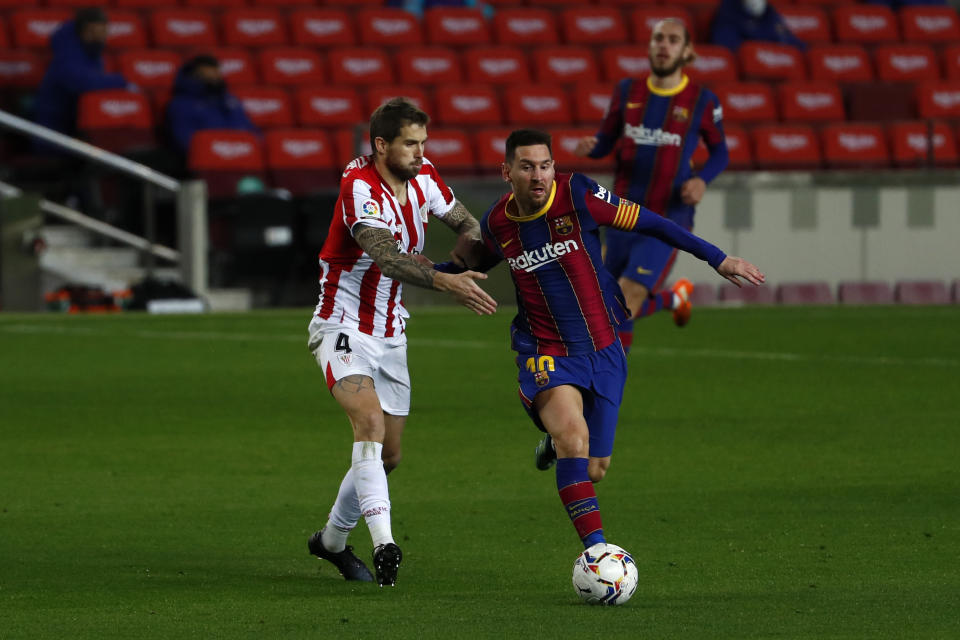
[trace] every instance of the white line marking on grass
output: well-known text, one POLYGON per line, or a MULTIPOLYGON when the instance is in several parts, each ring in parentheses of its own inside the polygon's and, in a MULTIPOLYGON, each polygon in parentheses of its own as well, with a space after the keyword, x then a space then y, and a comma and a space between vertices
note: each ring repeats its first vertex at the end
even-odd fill
MULTIPOLYGON (((793 362, 829 362, 860 365, 960 367, 960 360, 953 358, 925 357, 864 356, 837 354, 813 354, 694 348, 684 349, 661 347, 633 347, 636 354, 664 357, 701 358, 793 362)), ((0 324, 0 332, 25 334, 104 335, 152 339, 225 341, 240 342, 301 342, 306 344, 306 331, 302 337, 293 335, 187 331, 171 331, 136 329, 126 331, 102 330, 90 328, 48 324, 38 325, 12 324, 8 325, 0 324)), ((480 349, 509 350, 505 342, 425 338, 412 338, 408 341, 411 346, 447 349, 480 349)))

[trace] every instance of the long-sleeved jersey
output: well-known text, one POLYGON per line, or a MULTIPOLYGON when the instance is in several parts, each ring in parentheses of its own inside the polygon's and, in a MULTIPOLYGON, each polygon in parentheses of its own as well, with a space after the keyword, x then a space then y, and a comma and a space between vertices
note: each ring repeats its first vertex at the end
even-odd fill
POLYGON ((715 268, 727 257, 720 249, 690 233, 678 225, 632 202, 622 199, 583 174, 557 174, 548 201, 541 210, 528 216, 519 216, 512 193, 501 197, 483 217, 481 227, 486 249, 508 264, 516 291, 518 312, 512 323, 513 347, 520 352, 559 356, 582 354, 600 350, 618 340, 614 326, 628 315, 623 295, 615 279, 603 266, 598 228, 606 226, 655 236, 706 261, 715 268))
POLYGON ((589 156, 597 158, 605 156, 616 148, 614 192, 655 212, 669 217, 687 228, 692 228, 694 207, 683 203, 680 197, 680 186, 694 175, 691 159, 701 136, 708 148, 710 157, 698 175, 708 183, 726 167, 729 158, 722 126, 722 108, 714 92, 692 82, 684 75, 679 85, 671 90, 659 90, 648 80, 623 79, 617 85, 597 136, 598 142, 589 156))

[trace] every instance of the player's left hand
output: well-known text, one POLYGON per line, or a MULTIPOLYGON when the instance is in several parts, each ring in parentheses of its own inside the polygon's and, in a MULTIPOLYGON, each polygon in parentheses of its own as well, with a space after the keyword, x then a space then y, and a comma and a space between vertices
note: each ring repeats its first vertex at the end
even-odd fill
POLYGON ((716 269, 719 274, 739 287, 743 286, 738 278, 742 278, 753 285, 759 285, 765 283, 765 276, 756 266, 740 257, 732 256, 727 256, 716 269))
POLYGON ((684 182, 681 186, 680 196, 684 204, 691 205, 697 205, 701 201, 706 189, 706 182, 701 178, 697 177, 693 177, 684 182))

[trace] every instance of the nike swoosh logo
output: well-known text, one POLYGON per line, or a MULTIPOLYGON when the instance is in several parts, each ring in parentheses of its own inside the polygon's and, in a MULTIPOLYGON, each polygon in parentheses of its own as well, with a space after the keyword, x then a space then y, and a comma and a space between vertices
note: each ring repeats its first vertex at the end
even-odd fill
POLYGON ((641 275, 650 275, 654 273, 652 272, 654 271, 645 269, 642 267, 638 267, 637 269, 637 273, 641 275))
POLYGON ((643 103, 641 102, 629 102, 629 100, 626 104, 626 108, 637 108, 642 107, 643 103))
POLYGON ((512 238, 500 244, 501 248, 505 248, 506 247, 513 242, 513 239, 512 238))

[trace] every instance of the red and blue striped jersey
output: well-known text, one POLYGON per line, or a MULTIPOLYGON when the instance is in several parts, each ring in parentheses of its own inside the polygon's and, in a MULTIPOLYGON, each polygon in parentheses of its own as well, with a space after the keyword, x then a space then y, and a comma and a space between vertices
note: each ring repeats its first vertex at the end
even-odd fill
POLYGON ((627 309, 619 285, 603 265, 599 227, 606 226, 649 234, 699 257, 716 268, 726 256, 720 249, 690 233, 675 223, 616 195, 582 174, 557 174, 548 201, 540 211, 527 216, 520 216, 512 193, 502 196, 482 218, 481 227, 486 248, 508 264, 516 291, 518 310, 512 324, 513 348, 519 352, 559 356, 583 354, 603 349, 618 340, 614 326, 627 317, 627 309))
POLYGON ((691 160, 701 137, 710 151, 710 159, 699 175, 708 183, 726 167, 728 156, 722 125, 722 108, 714 92, 691 82, 685 74, 675 89, 661 90, 652 86, 649 80, 622 79, 617 85, 597 137, 598 143, 589 156, 597 158, 605 156, 615 148, 615 192, 657 213, 668 216, 687 228, 692 228, 694 207, 683 203, 680 197, 680 186, 694 175, 691 160))

